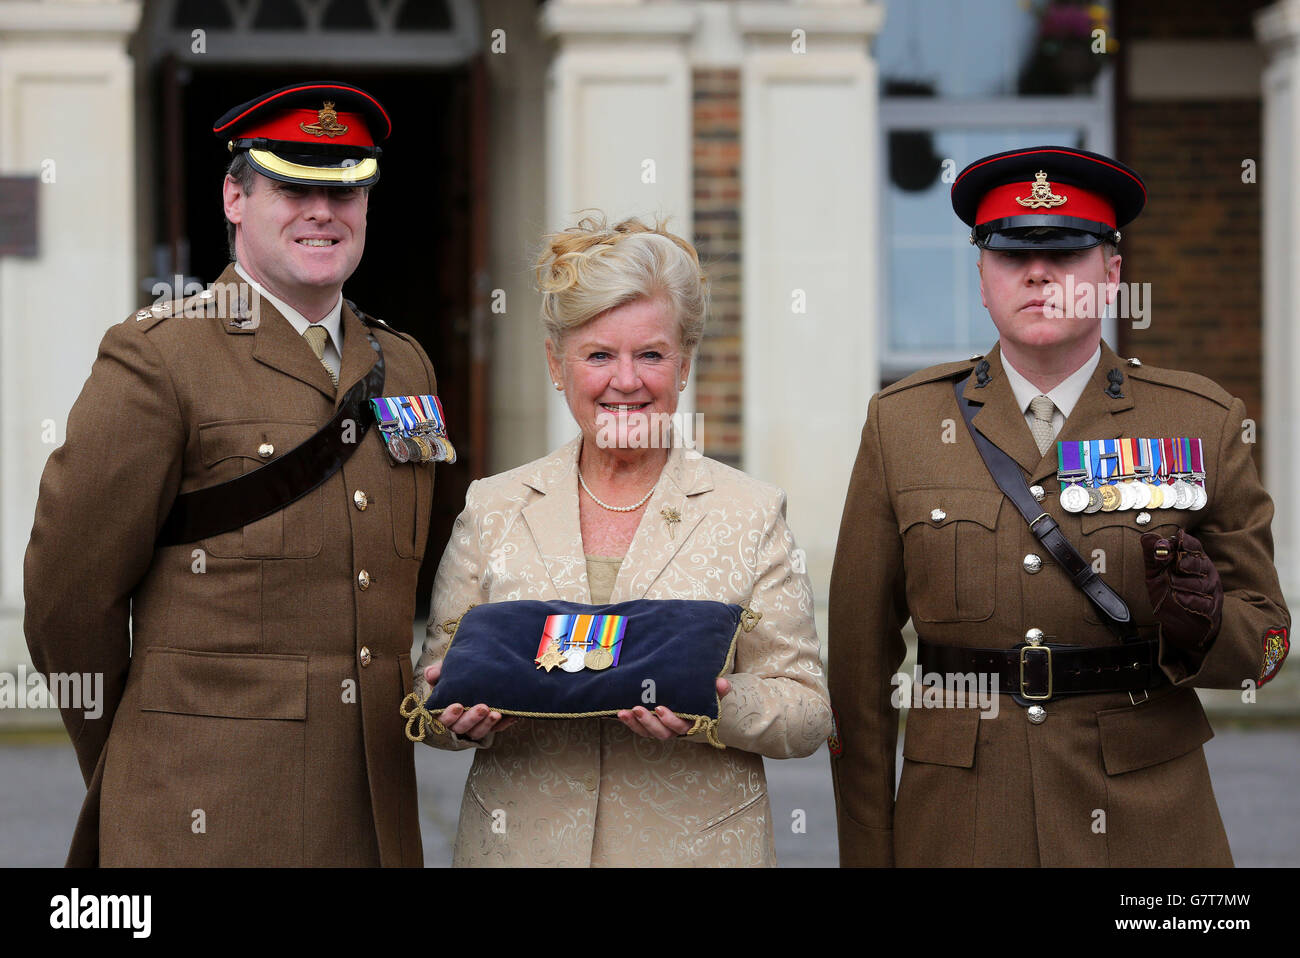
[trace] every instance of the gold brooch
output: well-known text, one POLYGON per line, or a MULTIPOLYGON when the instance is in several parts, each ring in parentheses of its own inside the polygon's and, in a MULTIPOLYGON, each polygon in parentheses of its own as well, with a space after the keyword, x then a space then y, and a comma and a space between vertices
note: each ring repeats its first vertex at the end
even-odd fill
POLYGON ((333 101, 325 101, 323 108, 318 113, 318 122, 309 125, 300 123, 300 128, 303 132, 316 136, 340 136, 348 132, 349 127, 339 123, 333 101))
POLYGON ((670 538, 675 539, 675 525, 681 521, 681 514, 674 508, 670 507, 666 507, 661 510, 661 515, 668 525, 670 533, 670 538))
POLYGON ((1035 181, 1031 186, 1031 198, 1027 200, 1019 196, 1015 197, 1017 203, 1027 208, 1056 207, 1064 204, 1068 198, 1064 195, 1053 194, 1051 184, 1047 181, 1046 173, 1040 170, 1035 177, 1035 181))

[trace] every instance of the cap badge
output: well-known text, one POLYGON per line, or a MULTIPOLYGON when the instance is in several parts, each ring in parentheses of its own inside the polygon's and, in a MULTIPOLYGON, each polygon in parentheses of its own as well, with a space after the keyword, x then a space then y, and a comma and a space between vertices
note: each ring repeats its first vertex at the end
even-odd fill
POLYGON ((299 123, 300 128, 303 132, 316 136, 339 136, 348 132, 348 126, 339 123, 333 101, 325 101, 323 107, 318 113, 318 122, 311 124, 299 123))
POLYGON ((1047 180, 1046 172, 1040 170, 1035 176, 1035 181, 1031 186, 1031 194, 1029 200, 1019 196, 1015 197, 1017 203, 1027 208, 1056 207, 1064 204, 1068 198, 1064 195, 1053 194, 1051 185, 1047 180))

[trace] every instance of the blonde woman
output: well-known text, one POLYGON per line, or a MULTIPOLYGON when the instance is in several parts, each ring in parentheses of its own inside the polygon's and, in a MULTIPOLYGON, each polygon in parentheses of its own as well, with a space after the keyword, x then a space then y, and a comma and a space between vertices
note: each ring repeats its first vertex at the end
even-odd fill
POLYGON ((763 614, 756 628, 737 643, 734 674, 720 681, 719 751, 667 708, 637 707, 610 719, 550 720, 505 718, 482 704, 453 705, 440 717, 453 734, 427 737, 433 746, 478 749, 465 789, 454 855, 455 865, 617 866, 622 865, 774 865, 773 832, 762 758, 806 757, 826 738, 832 721, 814 624, 812 594, 785 520, 784 492, 663 438, 656 424, 672 420, 701 336, 708 304, 707 284, 693 247, 680 237, 630 218, 614 226, 591 218, 548 238, 537 265, 549 370, 579 429, 579 436, 542 459, 472 484, 437 574, 427 639, 416 669, 416 693, 427 695, 450 641, 443 625, 474 604, 518 599, 561 600, 598 604, 638 599, 705 599, 741 604, 763 614))

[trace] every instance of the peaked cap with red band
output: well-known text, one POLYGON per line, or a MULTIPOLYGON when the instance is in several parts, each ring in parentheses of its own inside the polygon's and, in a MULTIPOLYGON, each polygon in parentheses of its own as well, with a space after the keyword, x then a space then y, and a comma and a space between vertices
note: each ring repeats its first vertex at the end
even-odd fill
POLYGON ((280 181, 309 185, 369 186, 378 180, 379 143, 391 134, 391 123, 385 110, 373 96, 351 85, 327 81, 309 81, 282 87, 235 107, 214 123, 213 134, 227 142, 229 151, 246 151, 250 164, 261 174, 280 181))
POLYGON ((1084 249, 1093 247, 1104 241, 1118 243, 1121 228, 1137 217, 1146 202, 1146 191, 1140 176, 1116 160, 1099 154, 1058 146, 1040 146, 998 153, 973 162, 959 174, 951 189, 952 206, 960 219, 972 228, 971 242, 986 249, 1009 250, 1037 248, 1084 249))

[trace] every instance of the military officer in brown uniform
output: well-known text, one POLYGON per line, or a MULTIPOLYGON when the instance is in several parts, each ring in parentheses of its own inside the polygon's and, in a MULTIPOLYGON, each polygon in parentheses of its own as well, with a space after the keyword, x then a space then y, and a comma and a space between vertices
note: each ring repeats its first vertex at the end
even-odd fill
POLYGON ((952 203, 978 246, 982 299, 1000 333, 988 355, 918 371, 872 398, 844 511, 831 584, 828 681, 838 725, 831 746, 842 865, 1230 865, 1232 860, 1201 748, 1212 735, 1195 688, 1254 689, 1275 675, 1288 649, 1289 618, 1272 561, 1271 507, 1243 437, 1244 404, 1204 377, 1120 358, 1100 336, 1100 309, 1120 278, 1119 229, 1139 214, 1146 192, 1136 173, 1101 155, 1059 147, 1037 147, 987 157, 969 165, 953 184, 952 203), (921 689, 896 677, 905 653, 900 630, 911 617, 918 634, 921 689), (895 798, 895 750, 901 704, 908 704, 901 781, 895 798), (997 691, 982 702, 969 693, 972 678, 997 691))
POLYGON ((45 466, 25 568, 26 634, 34 663, 44 672, 101 672, 107 704, 99 720, 70 709, 63 712, 88 789, 68 860, 75 865, 421 865, 413 753, 396 712, 411 679, 410 656, 416 585, 431 509, 433 464, 395 461, 365 408, 373 396, 433 396, 437 389, 431 362, 414 339, 358 312, 340 293, 363 252, 368 188, 378 179, 378 143, 389 134, 389 117, 373 97, 344 83, 300 83, 234 108, 213 129, 235 158, 223 189, 237 259, 207 291, 139 312, 109 330, 67 424, 67 439, 45 466))

